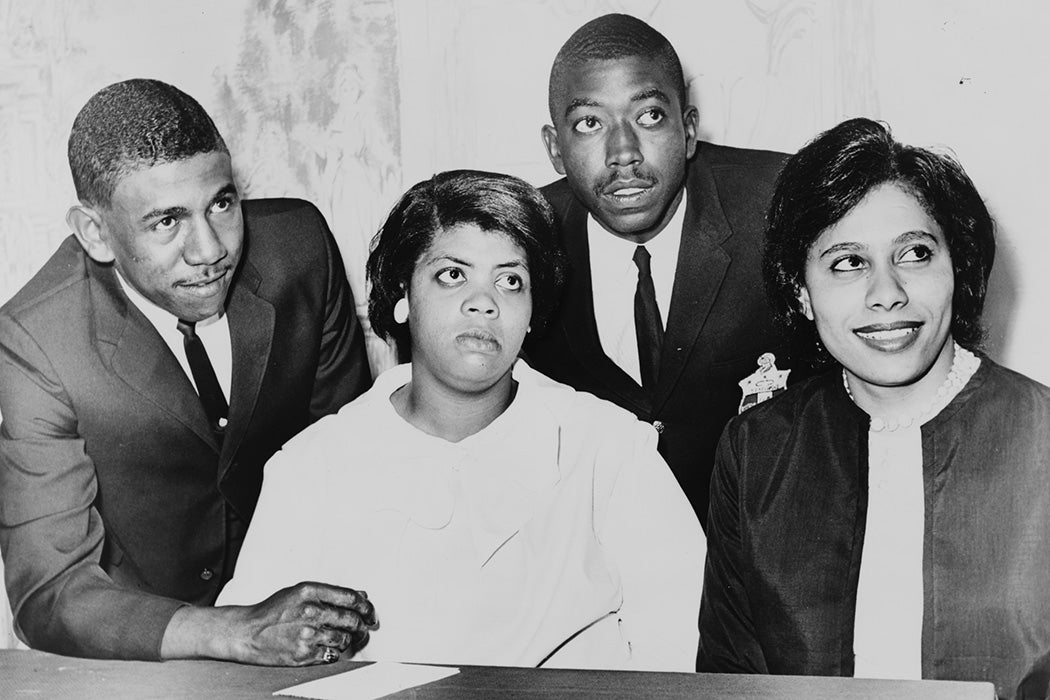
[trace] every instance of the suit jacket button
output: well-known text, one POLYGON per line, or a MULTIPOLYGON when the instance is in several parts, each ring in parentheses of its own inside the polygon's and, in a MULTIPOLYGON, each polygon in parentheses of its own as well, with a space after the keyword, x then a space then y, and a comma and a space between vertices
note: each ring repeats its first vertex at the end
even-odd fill
POLYGON ((205 581, 209 581, 213 578, 214 574, 212 570, 208 568, 206 568, 201 571, 199 575, 201 579, 205 581))
POLYGON ((659 420, 653 421, 653 426, 656 430, 658 434, 663 434, 665 426, 663 422, 659 420))

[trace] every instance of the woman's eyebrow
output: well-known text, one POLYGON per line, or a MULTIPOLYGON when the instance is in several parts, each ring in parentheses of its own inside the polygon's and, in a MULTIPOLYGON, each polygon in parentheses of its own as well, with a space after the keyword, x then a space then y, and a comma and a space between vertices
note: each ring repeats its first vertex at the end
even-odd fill
POLYGON ((917 230, 908 231, 901 234, 895 238, 894 242, 898 244, 916 240, 931 241, 939 245, 938 239, 931 233, 922 229, 915 229, 917 230))
POLYGON ((818 259, 823 258, 831 254, 842 252, 854 252, 867 249, 867 246, 858 242, 841 242, 832 245, 818 254, 818 259))
POLYGON ((497 269, 510 268, 519 267, 527 270, 528 268, 527 262, 523 259, 520 258, 506 262, 496 265, 497 269))
POLYGON ((474 267, 470 262, 461 259, 449 254, 439 253, 423 262, 428 265, 444 261, 451 262, 458 265, 466 267, 474 267))

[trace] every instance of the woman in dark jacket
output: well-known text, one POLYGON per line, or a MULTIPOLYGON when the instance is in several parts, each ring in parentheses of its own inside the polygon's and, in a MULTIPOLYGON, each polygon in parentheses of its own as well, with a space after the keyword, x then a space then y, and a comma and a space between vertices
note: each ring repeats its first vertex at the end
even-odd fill
POLYGON ((772 200, 767 237, 766 276, 773 308, 830 370, 743 414, 728 425, 720 444, 712 486, 698 669, 711 671, 993 681, 1000 696, 1014 696, 1050 646, 1050 402, 1049 388, 1000 366, 979 352, 980 318, 995 248, 992 220, 972 182, 952 158, 895 142, 883 124, 856 118, 823 133, 787 162, 772 200))

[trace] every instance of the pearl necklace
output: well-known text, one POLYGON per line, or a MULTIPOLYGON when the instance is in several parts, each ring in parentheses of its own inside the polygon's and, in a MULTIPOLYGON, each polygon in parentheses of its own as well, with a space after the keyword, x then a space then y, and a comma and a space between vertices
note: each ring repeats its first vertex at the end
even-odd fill
MULTIPOLYGON (((963 348, 953 341, 954 349, 953 363, 950 372, 931 400, 918 412, 890 418, 871 416, 870 430, 874 432, 889 431, 908 428, 913 425, 920 426, 930 418, 938 413, 961 391, 979 367, 981 360, 968 350, 963 348)), ((843 385, 848 396, 856 404, 847 380, 846 370, 842 369, 843 385)))

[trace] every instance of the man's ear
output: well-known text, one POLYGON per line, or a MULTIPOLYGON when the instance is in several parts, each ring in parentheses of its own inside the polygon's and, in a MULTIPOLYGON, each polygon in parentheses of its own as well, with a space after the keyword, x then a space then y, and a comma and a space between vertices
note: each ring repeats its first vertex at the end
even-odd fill
POLYGON ((796 293, 800 311, 808 320, 813 321, 815 320, 813 315, 811 302, 809 294, 805 286, 799 286, 796 293))
POLYGON ((686 156, 687 160, 693 157, 695 153, 698 139, 699 127, 699 120, 698 111, 695 106, 688 105, 683 113, 683 121, 686 138, 686 156))
POLYGON ((557 132, 554 126, 548 125, 544 125, 541 130, 541 137, 544 143, 549 158, 555 170, 561 175, 566 174, 557 140, 557 132))
POLYGON ((83 203, 72 206, 68 211, 66 217, 67 224, 87 254, 95 261, 101 263, 108 263, 113 261, 115 256, 102 234, 102 215, 96 208, 83 203))

